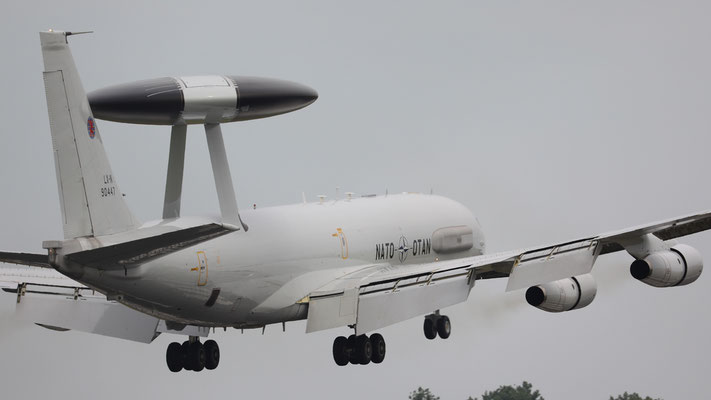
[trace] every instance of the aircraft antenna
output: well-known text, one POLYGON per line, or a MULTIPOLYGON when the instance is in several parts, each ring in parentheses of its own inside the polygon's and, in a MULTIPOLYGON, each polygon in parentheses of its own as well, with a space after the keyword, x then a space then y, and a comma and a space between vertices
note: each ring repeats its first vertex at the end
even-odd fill
POLYGON ((84 34, 90 34, 95 32, 93 31, 82 31, 78 32, 65 32, 65 36, 77 35, 84 34))

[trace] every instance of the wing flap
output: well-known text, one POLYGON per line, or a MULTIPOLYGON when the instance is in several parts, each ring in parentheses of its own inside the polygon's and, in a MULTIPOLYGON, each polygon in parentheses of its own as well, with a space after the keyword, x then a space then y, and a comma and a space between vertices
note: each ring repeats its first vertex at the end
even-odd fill
POLYGON ((459 275, 449 279, 422 283, 415 286, 408 286, 387 291, 372 292, 367 294, 361 295, 359 299, 356 326, 356 336, 365 333, 449 306, 463 302, 467 300, 473 280, 469 280, 467 274, 459 275))
POLYGON ((508 279, 506 291, 518 290, 532 286, 580 275, 587 274, 592 270, 595 261, 602 247, 595 241, 585 240, 581 242, 570 244, 566 246, 527 252, 521 255, 518 262, 511 271, 508 279))
POLYGON ((356 324, 357 320, 358 289, 350 289, 335 295, 329 295, 312 298, 309 302, 309 307, 306 332, 308 333, 328 329, 356 324))
MULTIPOLYGON (((307 320, 307 333, 348 325, 355 325, 357 334, 377 329, 448 306, 466 301, 475 280, 472 258, 417 265, 411 265, 404 270, 398 267, 388 267, 381 264, 363 269, 336 280, 309 297, 309 308, 307 320)), ((482 257, 490 261, 510 258, 509 254, 500 254, 493 257, 482 257)))

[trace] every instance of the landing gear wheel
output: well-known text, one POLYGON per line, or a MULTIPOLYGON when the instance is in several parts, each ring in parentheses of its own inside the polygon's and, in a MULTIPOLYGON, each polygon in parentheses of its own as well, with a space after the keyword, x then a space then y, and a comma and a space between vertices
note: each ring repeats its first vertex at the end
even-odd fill
POLYGON ((219 365, 220 357, 220 352, 218 344, 213 340, 208 340, 203 345, 205 356, 205 368, 209 370, 214 370, 219 365))
POLYGON ((205 350, 203 345, 199 342, 192 342, 189 348, 188 359, 190 363, 192 370, 198 372, 203 370, 205 366, 205 350))
POLYGON ((431 318, 425 318, 423 328, 425 337, 430 340, 434 340, 437 336, 437 329, 435 325, 435 324, 431 318))
POLYGON ((180 352, 182 356, 183 368, 188 371, 193 370, 191 361, 189 357, 190 353, 190 341, 186 341, 182 343, 180 352))
POLYGON ((173 372, 180 372, 183 368, 183 359, 182 348, 180 344, 176 342, 172 342, 168 347, 166 353, 166 360, 169 370, 173 372))
POLYGON ((340 366, 344 366, 348 364, 349 360, 348 343, 348 339, 343 336, 339 336, 334 340, 333 347, 333 357, 336 364, 340 366))
POLYGON ((386 347, 384 339, 381 335, 376 333, 370 337, 370 341, 372 346, 372 350, 371 361, 376 364, 380 363, 384 360, 386 351, 386 347))
POLYGON ((349 362, 352 364, 358 364, 359 362, 356 349, 357 349, 357 339, 356 335, 350 335, 347 339, 347 344, 346 348, 349 355, 349 362))
POLYGON ((356 340, 356 354, 357 362, 363 365, 367 365, 371 361, 372 355, 372 344, 368 336, 364 335, 359 335, 356 340))
POLYGON ((447 339, 451 334, 451 324, 449 318, 446 316, 440 316, 437 320, 436 324, 437 332, 442 339, 447 339))

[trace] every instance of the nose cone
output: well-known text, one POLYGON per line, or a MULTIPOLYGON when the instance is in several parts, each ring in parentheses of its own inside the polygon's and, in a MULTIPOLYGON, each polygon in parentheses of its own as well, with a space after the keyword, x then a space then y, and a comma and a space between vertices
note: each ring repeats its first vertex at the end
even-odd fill
POLYGON ((305 85, 293 82, 270 78, 239 76, 230 76, 237 88, 238 96, 238 120, 245 120, 269 117, 301 109, 313 103, 318 97, 318 93, 312 88, 305 85))

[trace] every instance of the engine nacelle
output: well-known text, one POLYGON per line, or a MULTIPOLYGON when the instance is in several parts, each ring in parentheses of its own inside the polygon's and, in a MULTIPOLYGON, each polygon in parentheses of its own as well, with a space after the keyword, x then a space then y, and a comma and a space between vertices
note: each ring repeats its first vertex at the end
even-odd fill
POLYGON ((595 299, 597 288, 596 283, 592 275, 586 274, 531 287, 526 292, 526 299, 529 304, 545 311, 552 312, 562 312, 582 308, 590 304, 595 299))
POLYGON ((635 260, 630 267, 630 272, 633 277, 649 285, 657 287, 669 287, 686 285, 695 281, 700 276, 703 269, 703 259, 699 252, 694 248, 690 246, 682 244, 674 245, 669 251, 661 251, 652 253, 645 258, 635 260))

